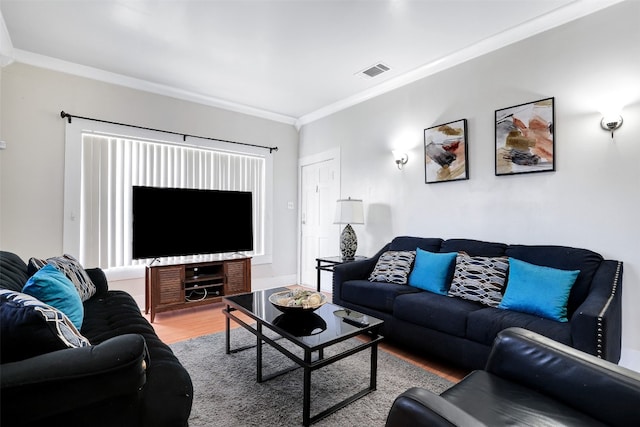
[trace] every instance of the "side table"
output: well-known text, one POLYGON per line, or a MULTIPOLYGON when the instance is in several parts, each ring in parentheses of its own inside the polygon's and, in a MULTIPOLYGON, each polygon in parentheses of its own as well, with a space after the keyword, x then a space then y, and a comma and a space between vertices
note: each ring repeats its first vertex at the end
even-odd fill
POLYGON ((320 292, 321 290, 321 271, 326 271, 333 272, 333 268, 337 265, 367 259, 367 257, 363 256, 356 256, 352 259, 344 259, 340 256, 332 256, 330 257, 324 257, 316 258, 317 266, 316 265, 317 275, 317 291, 320 292))

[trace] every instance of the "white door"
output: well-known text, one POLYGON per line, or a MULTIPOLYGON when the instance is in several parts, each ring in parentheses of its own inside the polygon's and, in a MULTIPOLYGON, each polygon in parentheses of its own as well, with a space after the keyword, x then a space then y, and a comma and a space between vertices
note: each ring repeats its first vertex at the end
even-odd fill
MULTIPOLYGON (((339 225, 333 224, 336 202, 339 197, 338 160, 335 156, 324 160, 302 165, 301 170, 301 242, 300 281, 303 286, 316 288, 317 284, 316 258, 326 256, 335 256, 339 254, 339 225)), ((321 290, 331 291, 331 273, 321 271, 321 290)))

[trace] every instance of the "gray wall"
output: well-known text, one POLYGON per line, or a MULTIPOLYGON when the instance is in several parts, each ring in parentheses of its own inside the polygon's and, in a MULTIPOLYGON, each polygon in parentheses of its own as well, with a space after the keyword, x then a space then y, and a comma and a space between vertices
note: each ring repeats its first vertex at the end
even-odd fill
POLYGON ((359 253, 370 256, 394 236, 403 234, 449 238, 460 237, 519 244, 554 244, 589 248, 608 258, 624 261, 623 308, 623 330, 624 362, 640 371, 640 312, 636 306, 640 296, 640 228, 637 220, 640 209, 640 64, 640 2, 634 1, 620 4, 488 54, 304 126, 300 138, 300 156, 304 157, 338 147, 341 151, 341 195, 365 199, 366 225, 355 227, 359 242, 359 253), (494 173, 494 110, 551 96, 555 97, 556 172, 496 177, 494 173), (423 129, 462 118, 468 119, 469 164, 470 180, 426 185, 424 181, 423 129), (612 140, 610 135, 600 128, 601 110, 611 100, 622 103, 624 124, 612 140), (401 172, 392 161, 391 149, 404 146, 409 155, 409 162, 401 172))
MULTIPOLYGON (((287 209, 288 202, 297 200, 298 132, 290 125, 126 88, 18 63, 14 63, 1 69, 0 139, 7 141, 8 148, 0 152, 0 248, 15 252, 26 260, 30 256, 47 257, 62 253, 63 247, 63 190, 65 123, 59 114, 61 110, 77 115, 173 131, 269 146, 278 146, 280 151, 274 152, 274 184, 273 233, 277 238, 274 243, 272 264, 253 266, 254 284, 274 285, 296 283, 296 211, 287 209)), ((142 282, 138 282, 132 290, 135 295, 143 295, 142 282)))

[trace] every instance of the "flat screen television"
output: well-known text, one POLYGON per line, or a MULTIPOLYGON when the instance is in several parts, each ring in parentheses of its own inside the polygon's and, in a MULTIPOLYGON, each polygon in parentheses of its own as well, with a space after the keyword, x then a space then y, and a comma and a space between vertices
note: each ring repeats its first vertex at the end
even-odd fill
POLYGON ((132 211, 133 217, 132 258, 139 259, 249 251, 253 250, 252 198, 251 192, 239 191, 206 190, 132 186, 132 211))

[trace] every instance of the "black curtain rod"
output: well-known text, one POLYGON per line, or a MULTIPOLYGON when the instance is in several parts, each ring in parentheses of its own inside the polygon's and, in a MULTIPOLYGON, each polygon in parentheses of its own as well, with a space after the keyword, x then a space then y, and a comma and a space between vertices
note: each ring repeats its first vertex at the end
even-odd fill
POLYGON ((234 141, 221 139, 188 134, 164 130, 123 123, 104 120, 80 116, 74 115, 61 111, 60 115, 63 119, 67 119, 69 124, 72 122, 72 118, 76 118, 94 121, 103 123, 119 125, 128 127, 159 132, 176 135, 181 135, 186 143, 186 137, 191 137, 220 142, 229 143, 253 147, 267 149, 271 153, 274 151, 278 151, 278 147, 270 147, 234 141))

